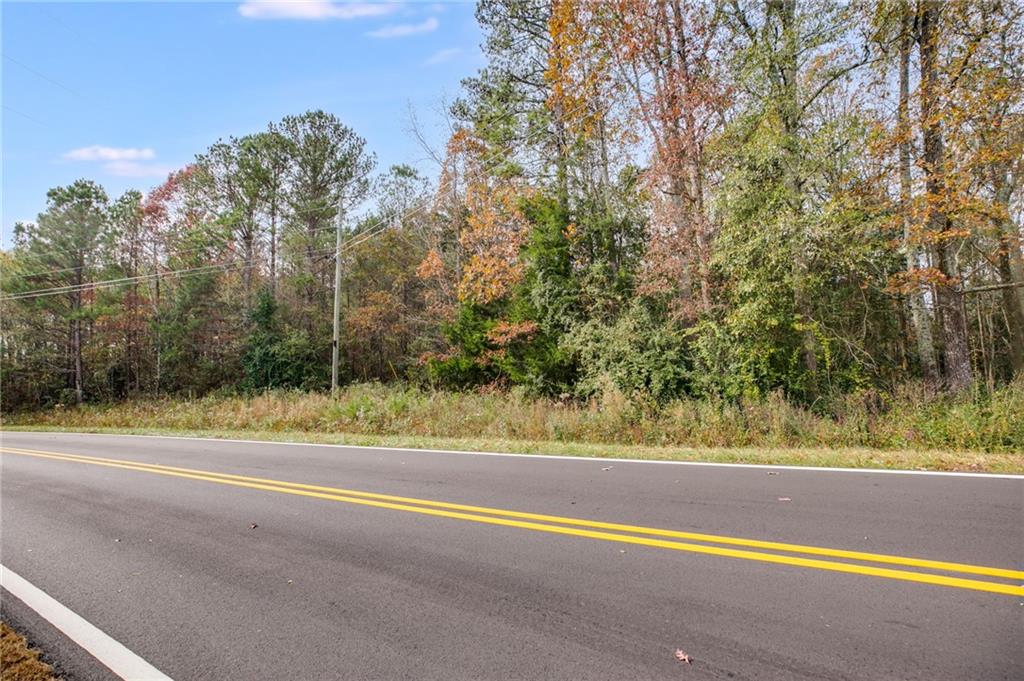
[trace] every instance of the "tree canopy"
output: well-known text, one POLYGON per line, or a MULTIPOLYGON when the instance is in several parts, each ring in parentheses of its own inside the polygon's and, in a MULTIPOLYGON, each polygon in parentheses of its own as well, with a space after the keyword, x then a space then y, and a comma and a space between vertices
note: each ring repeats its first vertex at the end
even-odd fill
POLYGON ((477 5, 486 62, 449 110, 453 131, 440 157, 436 180, 406 165, 377 171, 374 156, 358 133, 326 111, 289 116, 247 136, 219 141, 157 187, 111 199, 89 179, 52 189, 36 222, 18 224, 12 249, 2 253, 2 407, 9 409, 167 393, 195 395, 217 390, 324 389, 329 378, 335 212, 370 205, 364 217, 347 221, 343 237, 343 374, 347 380, 411 381, 450 389, 499 389, 518 385, 538 394, 584 398, 612 389, 655 403, 683 395, 741 399, 778 392, 795 402, 818 407, 841 395, 922 380, 933 390, 991 389, 1024 370, 1024 82, 1024 7, 1006 0, 882 0, 845 4, 804 0, 682 2, 678 0, 485 0, 477 5))

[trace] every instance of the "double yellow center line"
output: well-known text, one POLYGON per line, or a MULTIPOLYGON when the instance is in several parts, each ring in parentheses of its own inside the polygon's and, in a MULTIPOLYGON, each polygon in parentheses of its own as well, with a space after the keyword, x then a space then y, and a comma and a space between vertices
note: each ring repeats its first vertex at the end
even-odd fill
POLYGON ((1024 571, 916 558, 655 528, 485 507, 384 494, 125 460, 0 446, 4 453, 116 468, 286 494, 508 527, 636 545, 838 572, 849 573, 1024 597, 1024 571), (1009 583, 917 571, 927 570, 965 575, 975 575, 1015 582, 1009 583), (918 569, 914 570, 883 567, 879 564, 918 569))

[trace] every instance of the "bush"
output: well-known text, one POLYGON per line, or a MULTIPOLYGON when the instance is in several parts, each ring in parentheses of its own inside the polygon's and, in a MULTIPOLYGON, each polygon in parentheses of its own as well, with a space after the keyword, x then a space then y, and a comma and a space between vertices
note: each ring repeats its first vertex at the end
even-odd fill
POLYGON ((860 447, 894 450, 943 450, 1024 453, 1024 378, 994 391, 952 397, 931 392, 921 385, 906 385, 888 395, 864 393, 843 397, 825 415, 787 401, 779 391, 762 398, 681 398, 662 403, 639 390, 629 394, 607 378, 596 384, 594 395, 584 401, 529 397, 527 389, 473 393, 426 390, 406 385, 370 383, 349 385, 335 399, 325 393, 277 390, 260 394, 209 396, 199 400, 161 399, 43 410, 8 415, 6 426, 45 425, 75 428, 134 428, 142 424, 156 428, 187 430, 247 430, 500 439, 663 446, 724 447, 860 447))

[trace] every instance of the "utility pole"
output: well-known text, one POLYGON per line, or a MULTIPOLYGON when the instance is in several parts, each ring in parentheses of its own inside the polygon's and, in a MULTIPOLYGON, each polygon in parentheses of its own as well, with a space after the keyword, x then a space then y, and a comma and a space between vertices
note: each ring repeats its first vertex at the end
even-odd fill
POLYGON ((341 288, 342 262, 341 257, 343 212, 341 199, 339 198, 336 217, 336 240, 333 317, 332 352, 332 372, 331 387, 332 395, 336 395, 339 388, 339 360, 340 326, 341 288))

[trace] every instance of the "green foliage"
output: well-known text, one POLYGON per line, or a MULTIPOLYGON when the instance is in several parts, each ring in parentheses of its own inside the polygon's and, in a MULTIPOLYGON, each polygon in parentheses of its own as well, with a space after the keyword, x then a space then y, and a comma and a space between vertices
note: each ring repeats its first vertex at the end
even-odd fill
POLYGON ((685 393, 690 382, 690 365, 688 343, 684 333, 650 305, 642 300, 635 300, 624 314, 610 323, 592 319, 577 327, 563 339, 563 344, 580 366, 580 375, 576 385, 576 393, 583 397, 597 396, 611 387, 629 396, 664 403, 685 393))
POLYGON ((313 389, 322 388, 329 382, 323 357, 312 344, 307 332, 295 329, 287 330, 281 328, 278 305, 269 291, 265 289, 258 293, 251 317, 252 329, 246 341, 241 363, 244 375, 241 385, 242 389, 251 392, 269 389, 286 388, 313 389))
POLYGON ((131 398, 324 388, 329 370, 335 264, 340 260, 342 380, 415 382, 446 391, 503 393, 492 399, 364 386, 318 414, 325 426, 384 431, 418 410, 481 408, 483 416, 461 413, 466 422, 552 439, 675 441, 711 445, 820 441, 876 446, 1012 447, 1019 442, 1020 388, 1000 392, 1024 364, 1024 256, 1020 248, 1020 121, 1021 14, 1005 3, 919 3, 903 18, 895 5, 724 2, 680 12, 667 3, 551 3, 544 0, 484 0, 476 6, 486 62, 450 110, 457 122, 436 184, 408 165, 371 177, 376 161, 362 137, 331 113, 316 110, 286 117, 261 131, 217 142, 151 192, 129 192, 111 203, 101 186, 84 179, 52 190, 37 222, 16 225, 14 247, 0 255, 3 327, 0 339, 3 409, 131 398), (937 391, 950 359, 925 371, 923 358, 948 351, 963 336, 958 353, 978 381, 971 399, 893 395, 923 375, 937 391), (900 92, 896 82, 923 84, 922 45, 901 40, 924 11, 937 22, 935 115, 926 117, 920 92, 900 92), (515 404, 521 421, 488 420, 504 399, 515 404), (942 147, 942 164, 929 164, 920 152, 928 131, 929 148, 942 147), (540 413, 573 402, 556 418, 540 413))
POLYGON ((486 335, 494 325, 494 318, 487 308, 469 304, 459 305, 455 319, 441 327, 447 341, 454 351, 447 356, 439 357, 430 357, 425 363, 423 369, 424 377, 430 385, 454 389, 463 389, 492 382, 500 376, 494 367, 485 361, 485 355, 491 347, 486 335))

